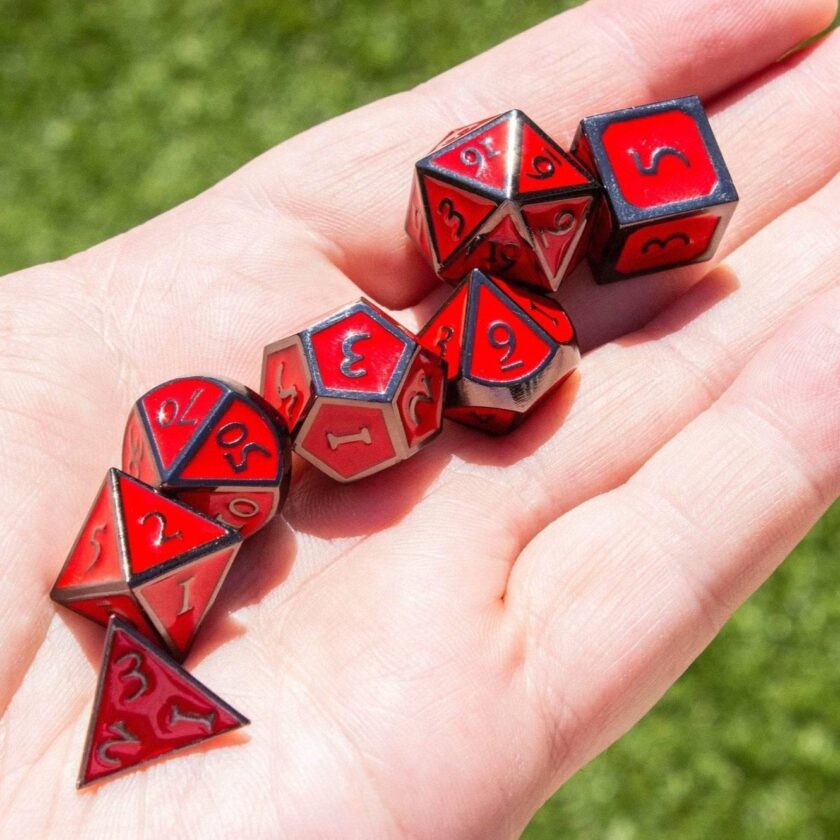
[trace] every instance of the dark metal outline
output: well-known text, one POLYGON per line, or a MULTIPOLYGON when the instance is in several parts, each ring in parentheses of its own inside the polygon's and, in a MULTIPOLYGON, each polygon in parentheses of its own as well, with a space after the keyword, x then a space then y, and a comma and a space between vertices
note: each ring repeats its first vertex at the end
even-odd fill
POLYGON ((688 213, 737 202, 738 194, 700 99, 695 95, 656 102, 632 108, 621 109, 584 118, 580 124, 571 150, 575 153, 580 143, 581 136, 586 136, 598 174, 602 181, 616 228, 626 228, 646 221, 676 218, 688 213), (640 208, 625 200, 617 181, 613 168, 603 147, 602 136, 608 125, 672 110, 680 110, 696 122, 719 181, 713 191, 705 196, 671 203, 650 208, 640 208))
POLYGON ((544 369, 550 365, 561 344, 551 336, 515 301, 507 295, 493 283, 492 279, 479 270, 475 269, 470 272, 466 281, 469 285, 464 337, 462 349, 461 378, 490 388, 514 391, 523 384, 538 377, 544 369), (535 332, 552 348, 543 362, 520 378, 503 382, 485 379, 469 375, 473 354, 473 344, 478 296, 478 289, 484 285, 492 294, 506 306, 517 312, 522 319, 533 325, 535 332))
MULTIPOLYGON (((302 331, 301 335, 305 360, 310 368, 316 398, 330 397, 352 401, 368 401, 380 403, 392 403, 416 344, 416 339, 395 321, 387 316, 368 300, 363 297, 357 301, 342 308, 325 319, 302 331), (324 385, 312 343, 312 336, 356 313, 362 311, 404 345, 385 392, 334 389, 324 385)), ((302 426, 297 435, 302 431, 302 426)))
POLYGON ((190 748, 204 741, 250 724, 250 720, 243 715, 188 672, 172 657, 163 650, 156 648, 129 623, 113 614, 108 623, 100 668, 79 771, 76 784, 78 790, 115 777, 190 748), (160 660, 180 677, 212 702, 220 707, 238 722, 238 726, 202 737, 195 741, 166 753, 100 776, 95 779, 85 782, 84 777, 92 749, 96 723, 103 693, 108 664, 115 635, 120 631, 124 632, 148 653, 160 660))

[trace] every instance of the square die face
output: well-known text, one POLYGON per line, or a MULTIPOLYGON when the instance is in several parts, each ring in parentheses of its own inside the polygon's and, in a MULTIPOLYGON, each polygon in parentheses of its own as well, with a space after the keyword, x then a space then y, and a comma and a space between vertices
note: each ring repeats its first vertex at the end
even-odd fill
POLYGON ((694 96, 587 118, 583 123, 583 131, 590 145, 593 162, 604 181, 613 211, 620 226, 633 225, 645 220, 661 219, 737 201, 737 195, 700 101, 694 96))

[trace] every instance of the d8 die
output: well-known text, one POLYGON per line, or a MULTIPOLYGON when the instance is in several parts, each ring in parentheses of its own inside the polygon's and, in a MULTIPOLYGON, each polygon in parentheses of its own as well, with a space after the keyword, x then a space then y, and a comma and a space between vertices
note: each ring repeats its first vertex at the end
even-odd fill
POLYGON ((585 251, 587 222, 600 189, 593 177, 522 112, 516 109, 449 134, 433 152, 417 163, 406 225, 407 232, 442 279, 458 283, 470 270, 477 269, 513 281, 552 291, 577 266, 585 251))
POLYGON ((739 199, 700 100, 692 96, 585 118, 581 123, 571 150, 603 181, 606 196, 596 212, 589 256, 598 282, 618 280, 711 259, 739 199))
POLYGON ((157 492, 154 488, 111 468, 50 594, 53 600, 105 626, 112 614, 126 619, 145 635, 155 641, 158 634, 176 657, 185 656, 241 545, 242 536, 231 528, 157 492))
POLYGON ((290 441, 285 422, 258 394, 238 384, 214 378, 194 376, 171 380, 152 389, 139 399, 130 413, 123 440, 123 467, 125 471, 250 536, 274 516, 285 499, 290 479, 290 441))
POLYGON ((440 353, 447 364, 447 394, 445 416, 491 433, 502 433, 516 426, 533 407, 562 383, 579 364, 580 356, 573 326, 565 312, 554 300, 473 271, 455 290, 418 336, 421 344, 440 353))
POLYGON ((339 481, 347 482, 367 476, 408 457, 441 430, 445 373, 441 357, 421 347, 409 332, 364 298, 337 311, 296 334, 265 347, 262 380, 262 395, 281 413, 292 431, 294 451, 339 481))

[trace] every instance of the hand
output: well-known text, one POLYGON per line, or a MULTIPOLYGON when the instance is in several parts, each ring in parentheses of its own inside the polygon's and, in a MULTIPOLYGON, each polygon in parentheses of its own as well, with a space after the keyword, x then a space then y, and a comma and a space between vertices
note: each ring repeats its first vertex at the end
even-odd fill
POLYGON ((840 110, 840 35, 775 65, 771 62, 832 20, 833 0, 593 0, 416 89, 328 122, 270 151, 193 201, 74 258, 8 276, 0 287, 0 397, 3 495, 0 588, 0 810, 5 836, 292 837, 514 837, 552 790, 642 717, 840 492, 840 236, 840 110), (213 743, 79 795, 74 788, 101 650, 102 629, 52 605, 47 594, 107 467, 117 462, 123 423, 132 400, 162 379, 194 372, 224 374, 256 386, 262 346, 362 292, 392 308, 412 327, 442 290, 401 232, 413 162, 451 128, 516 105, 565 144, 583 114, 694 92, 703 96, 742 199, 715 265, 600 288, 582 271, 561 292, 587 351, 579 378, 508 438, 493 439, 453 426, 418 458, 361 483, 342 487, 300 463, 283 517, 246 545, 186 665, 254 722, 241 743, 218 748, 213 743))

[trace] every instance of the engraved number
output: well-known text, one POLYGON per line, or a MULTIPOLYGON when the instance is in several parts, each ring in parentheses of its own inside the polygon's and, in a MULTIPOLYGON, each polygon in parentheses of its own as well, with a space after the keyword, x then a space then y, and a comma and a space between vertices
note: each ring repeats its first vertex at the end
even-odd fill
POLYGON ((157 413, 157 422, 160 427, 165 428, 172 425, 181 426, 194 426, 198 422, 197 418, 188 417, 189 413, 200 396, 203 392, 204 388, 198 388, 193 393, 182 412, 178 401, 173 398, 169 398, 163 401, 160 406, 157 413))
POLYGON ((177 531, 170 533, 166 533, 166 527, 167 525, 165 516, 159 512, 155 511, 144 514, 139 521, 141 525, 145 525, 146 522, 152 520, 158 522, 158 529, 156 534, 152 540, 152 544, 158 547, 171 540, 176 539, 180 539, 183 535, 181 531, 177 531))
POLYGON ((95 527, 92 532, 89 542, 94 546, 95 552, 93 557, 85 570, 85 573, 89 572, 97 563, 101 557, 102 546, 97 537, 106 531, 107 526, 103 524, 95 527))
POLYGON ((505 351, 499 360, 501 370, 505 371, 514 369, 523 365, 523 360, 508 361, 515 351, 516 345, 516 336, 510 325, 503 321, 498 320, 491 323, 488 328, 488 342, 495 348, 505 351))
POLYGON ((216 718, 216 711, 211 711, 204 715, 196 714, 182 711, 178 705, 173 703, 170 710, 169 723, 170 728, 180 723, 193 723, 198 724, 204 728, 208 733, 212 733, 216 718))
POLYGON ((455 333, 454 328, 448 325, 441 325, 438 331, 438 335, 434 345, 439 348, 440 357, 446 357, 448 343, 453 337, 455 333))
POLYGON ((431 383, 429 377, 423 372, 420 378, 421 390, 415 391, 409 399, 408 410, 411 421, 416 426, 420 424, 420 420, 417 414, 417 407, 419 403, 434 403, 431 391, 431 383))
POLYGON ((467 166, 476 167, 476 176, 481 176, 486 171, 487 165, 487 161, 500 155, 500 151, 493 148, 493 137, 485 137, 480 140, 476 146, 470 146, 462 150, 460 154, 460 159, 463 164, 467 166), (483 146, 483 151, 477 147, 477 146, 483 146))
POLYGON ((179 581, 179 585, 182 587, 182 602, 179 610, 176 614, 176 618, 191 611, 195 608, 190 602, 190 588, 195 576, 192 576, 184 580, 179 581))
POLYGON ((647 253, 653 246, 657 246, 661 252, 673 241, 681 241, 687 246, 691 245, 691 240, 689 236, 683 233, 675 233, 664 239, 655 238, 649 239, 641 248, 641 253, 647 253))
POLYGON ((131 651, 114 660, 118 665, 124 662, 130 662, 131 664, 127 670, 119 674, 120 680, 125 682, 131 679, 138 681, 138 686, 131 696, 125 698, 124 702, 128 703, 132 702, 142 696, 148 691, 149 685, 149 681, 147 675, 140 669, 144 659, 139 652, 131 651))
POLYGON ((531 160, 532 171, 525 172, 527 177, 538 180, 543 180, 552 177, 556 171, 558 166, 562 165, 562 161, 557 155, 555 151, 546 146, 542 148, 543 154, 535 155, 531 160))
POLYGON ((340 446, 348 443, 361 442, 369 446, 372 442, 369 428, 366 426, 362 426, 358 433, 340 435, 336 435, 332 433, 326 433, 327 441, 330 449, 334 451, 340 446))
POLYGON ((532 300, 530 302, 530 309, 537 312, 541 313, 545 317, 549 319, 554 325, 554 326, 558 326, 559 323, 557 318, 550 314, 550 312, 545 309, 532 300))
POLYGON ((357 342, 371 338, 370 333, 360 332, 348 334, 343 340, 341 349, 343 354, 343 358, 340 364, 340 372, 345 376, 349 378, 359 378, 367 375, 367 370, 362 367, 352 367, 364 359, 364 356, 358 353, 354 350, 354 346, 357 342))
POLYGON ((444 221, 449 227, 453 229, 453 238, 457 239, 461 237, 465 222, 464 216, 456 211, 453 203, 449 198, 443 198, 438 205, 438 211, 444 215, 444 221))
POLYGON ((127 466, 127 472, 134 477, 139 477, 140 470, 144 455, 144 448, 142 439, 135 423, 130 423, 128 435, 128 441, 130 449, 129 458, 127 466))
POLYGON ((96 753, 99 762, 106 765, 114 767, 121 766, 122 760, 109 754, 112 747, 128 744, 140 743, 139 738, 129 731, 126 726, 125 722, 120 720, 108 726, 107 730, 112 733, 116 733, 119 737, 112 738, 101 742, 97 748, 96 753))
POLYGON ((286 387, 282 384, 282 379, 286 364, 284 360, 279 366, 277 372, 275 385, 277 394, 281 401, 284 412, 288 414, 293 409, 297 402, 299 397, 299 391, 294 383, 286 387))
POLYGON ((217 443, 223 448, 232 449, 242 445, 238 461, 232 452, 225 452, 224 457, 236 473, 241 473, 247 469, 248 458, 252 452, 257 452, 266 457, 271 457, 271 452, 260 444, 253 442, 243 443, 248 435, 248 427, 242 422, 235 421, 226 424, 217 431, 216 436, 217 443))
POLYGON ((670 146, 663 146, 655 149, 651 154, 648 164, 644 164, 639 153, 635 149, 630 150, 630 154, 633 158, 637 169, 643 175, 649 176, 658 174, 661 161, 664 157, 674 157, 681 161, 686 167, 691 168, 691 163, 688 157, 680 150, 670 146))
POLYGON ((573 212, 566 210, 560 210, 554 215, 554 228, 541 228, 539 232, 544 248, 549 246, 548 236, 560 236, 565 235, 574 229, 577 220, 573 212))

